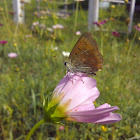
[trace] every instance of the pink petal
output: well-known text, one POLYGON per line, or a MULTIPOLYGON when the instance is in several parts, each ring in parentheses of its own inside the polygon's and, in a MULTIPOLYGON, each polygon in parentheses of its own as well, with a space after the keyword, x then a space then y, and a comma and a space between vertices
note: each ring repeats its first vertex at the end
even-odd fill
POLYGON ((93 110, 90 110, 86 111, 88 110, 84 111, 72 111, 68 112, 69 115, 72 116, 70 115, 74 116, 78 116, 81 115, 82 116, 86 116, 99 115, 106 114, 114 111, 120 109, 116 106, 112 106, 112 107, 103 108, 99 109, 97 108, 93 110))
POLYGON ((84 103, 72 109, 71 111, 80 111, 91 110, 95 109, 95 107, 92 101, 91 103, 87 104, 84 103))
POLYGON ((80 73, 78 73, 71 75, 71 73, 68 73, 60 82, 55 89, 54 92, 56 91, 58 93, 55 95, 58 95, 62 93, 64 93, 64 96, 61 101, 60 104, 66 103, 67 101, 71 100, 71 101, 67 109, 70 110, 76 107, 85 103, 85 104, 93 102, 98 98, 99 94, 99 92, 96 86, 96 80, 92 78, 87 76, 80 73))
MULTIPOLYGON (((95 110, 81 111, 77 111, 73 112, 75 111, 69 112, 67 113, 70 117, 71 118, 79 122, 95 123, 97 123, 104 124, 117 122, 121 120, 121 116, 119 114, 111 113, 114 111, 119 109, 118 107, 114 106, 113 107, 109 107, 105 108, 104 107, 93 109, 95 110)), ((105 106, 107 105, 106 103, 105 106)))
POLYGON ((117 122, 121 120, 122 118, 119 114, 115 113, 110 113, 108 116, 93 123, 104 124, 108 124, 117 122))
POLYGON ((101 105, 95 109, 97 109, 106 108, 111 107, 108 103, 104 103, 106 104, 101 105))

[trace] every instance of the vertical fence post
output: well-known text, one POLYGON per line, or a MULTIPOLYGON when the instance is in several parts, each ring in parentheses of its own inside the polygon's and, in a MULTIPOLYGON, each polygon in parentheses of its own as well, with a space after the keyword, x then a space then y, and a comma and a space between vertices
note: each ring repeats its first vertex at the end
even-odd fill
POLYGON ((93 22, 98 21, 99 11, 99 0, 89 0, 88 7, 88 30, 90 30, 93 26, 93 22))
POLYGON ((135 4, 136 0, 131 0, 130 11, 130 22, 128 28, 129 35, 131 33, 133 21, 134 12, 135 8, 135 4))
POLYGON ((65 4, 64 8, 67 13, 68 6, 67 3, 68 5, 68 0, 65 0, 65 4))
POLYGON ((37 12, 40 12, 40 0, 36 0, 37 8, 37 12))
POLYGON ((72 12, 74 12, 75 8, 75 4, 74 0, 72 2, 72 12))
POLYGON ((23 2, 19 0, 13 0, 13 6, 14 18, 14 22, 17 23, 21 23, 21 24, 25 22, 25 17, 24 6, 24 2, 23 2))

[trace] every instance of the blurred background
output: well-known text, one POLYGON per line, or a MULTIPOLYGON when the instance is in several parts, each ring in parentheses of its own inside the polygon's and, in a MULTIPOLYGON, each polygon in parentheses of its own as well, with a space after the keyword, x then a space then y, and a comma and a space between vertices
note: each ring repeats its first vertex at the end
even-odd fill
POLYGON ((43 116, 43 100, 48 94, 53 92, 53 90, 66 73, 66 69, 63 63, 66 57, 68 57, 71 50, 74 46, 81 34, 88 31, 92 33, 103 56, 104 63, 102 71, 98 72, 93 78, 97 80, 97 86, 100 92, 100 97, 96 100, 95 105, 96 107, 107 102, 112 106, 117 106, 121 109, 116 112, 122 115, 122 120, 118 123, 107 125, 101 125, 84 123, 70 122, 62 122, 66 125, 50 124, 46 123, 39 127, 32 136, 31 140, 127 140, 136 140, 140 139, 140 87, 139 89, 140 81, 140 24, 140 1, 119 0, 105 0, 107 1, 99 0, 90 1, 84 0, 61 0, 57 1, 53 0, 1 0, 0 3, 0 140, 24 140, 29 131, 43 116))

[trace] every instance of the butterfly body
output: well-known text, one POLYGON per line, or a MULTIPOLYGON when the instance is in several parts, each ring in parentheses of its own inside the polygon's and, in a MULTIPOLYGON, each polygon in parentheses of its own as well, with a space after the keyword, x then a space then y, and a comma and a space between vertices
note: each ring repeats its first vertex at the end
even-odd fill
POLYGON ((88 33, 84 33, 79 39, 72 50, 70 54, 69 59, 65 64, 68 70, 69 71, 75 73, 80 72, 89 75, 95 75, 95 72, 102 68, 103 62, 102 56, 99 51, 97 45, 96 41, 93 39, 92 34, 87 32, 88 33))

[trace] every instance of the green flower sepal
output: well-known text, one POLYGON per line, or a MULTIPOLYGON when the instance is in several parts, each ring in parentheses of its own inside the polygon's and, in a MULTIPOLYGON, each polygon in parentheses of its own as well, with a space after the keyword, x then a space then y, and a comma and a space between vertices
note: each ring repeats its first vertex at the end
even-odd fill
POLYGON ((61 97, 60 99, 60 95, 58 98, 53 98, 50 94, 45 101, 43 108, 44 108, 44 120, 47 122, 57 123, 57 124, 59 123, 60 125, 60 121, 65 120, 63 119, 67 118, 66 113, 65 115, 66 107, 63 106, 59 104, 61 97))

